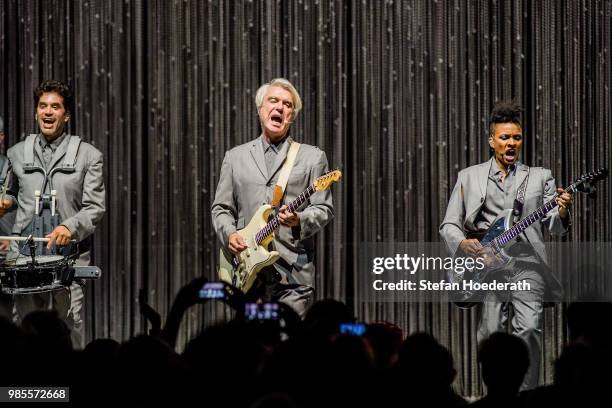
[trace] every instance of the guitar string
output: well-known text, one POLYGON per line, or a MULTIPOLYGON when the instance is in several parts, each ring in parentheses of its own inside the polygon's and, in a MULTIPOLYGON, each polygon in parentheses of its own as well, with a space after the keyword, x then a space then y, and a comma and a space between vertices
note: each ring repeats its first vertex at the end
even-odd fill
MULTIPOLYGON (((275 229, 279 227, 279 218, 277 214, 273 219, 268 222, 261 230, 256 233, 256 241, 257 245, 261 244, 275 229)), ((299 209, 310 196, 316 192, 314 184, 312 184, 303 192, 291 203, 288 206, 289 212, 293 212, 297 209, 299 209)), ((317 181, 322 181, 331 178, 337 169, 318 178, 317 181)))
MULTIPOLYGON (((531 225, 541 219, 551 210, 558 205, 556 201, 558 194, 555 193, 554 198, 550 200, 546 203, 539 207, 533 212, 508 230, 501 234, 490 242, 496 244, 496 246, 503 246, 516 237, 531 225)), ((588 180, 593 182, 596 178, 596 174, 601 172, 599 171, 588 175, 585 177, 567 187, 563 192, 576 192, 578 186, 588 180)), ((490 246, 489 244, 484 246, 490 246)))
MULTIPOLYGON (((268 222, 256 235, 256 242, 258 245, 271 234, 274 230, 278 228, 280 224, 279 217, 277 214, 273 219, 268 222)), ((289 212, 293 212, 306 202, 305 201, 315 192, 313 185, 311 185, 292 202, 288 206, 289 212)))

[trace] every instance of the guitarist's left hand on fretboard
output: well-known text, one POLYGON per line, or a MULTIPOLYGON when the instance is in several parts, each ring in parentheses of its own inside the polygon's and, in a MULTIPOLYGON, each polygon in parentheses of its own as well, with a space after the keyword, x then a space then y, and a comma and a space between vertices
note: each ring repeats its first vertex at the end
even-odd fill
POLYGON ((573 203, 573 194, 570 192, 566 192, 563 188, 559 187, 557 190, 558 196, 556 197, 556 201, 559 207, 559 215, 561 219, 567 219, 569 215, 569 209, 573 203))
POLYGON ((279 213, 279 220, 282 225, 288 227, 295 227, 300 224, 299 217, 297 212, 289 212, 287 209, 287 205, 285 205, 280 208, 279 213))

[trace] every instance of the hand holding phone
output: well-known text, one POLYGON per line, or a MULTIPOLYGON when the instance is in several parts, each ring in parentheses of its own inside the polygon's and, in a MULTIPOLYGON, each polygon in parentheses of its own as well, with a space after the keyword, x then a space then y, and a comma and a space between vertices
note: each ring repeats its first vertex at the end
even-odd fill
POLYGON ((279 319, 279 303, 245 303, 245 320, 250 321, 275 321, 279 319))
POLYGON ((226 300, 226 294, 223 282, 208 282, 203 285, 199 292, 199 299, 213 299, 226 300))

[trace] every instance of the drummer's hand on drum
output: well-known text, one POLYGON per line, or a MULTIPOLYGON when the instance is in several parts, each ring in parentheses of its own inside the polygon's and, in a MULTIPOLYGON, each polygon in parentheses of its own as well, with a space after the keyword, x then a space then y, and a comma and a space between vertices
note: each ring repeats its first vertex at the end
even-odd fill
POLYGON ((4 200, 0 200, 0 217, 3 217, 6 213, 12 206, 12 201, 8 199, 2 199, 4 200))
POLYGON ((231 252, 235 255, 237 255, 248 247, 245 242, 242 236, 235 232, 230 235, 228 239, 228 247, 231 252))
POLYGON ((0 251, 8 251, 10 247, 10 241, 6 240, 0 240, 0 251))
POLYGON ((65 226, 60 225, 54 229, 51 233, 46 236, 49 240, 47 246, 48 250, 54 245, 60 246, 64 246, 69 244, 72 236, 70 231, 65 226))

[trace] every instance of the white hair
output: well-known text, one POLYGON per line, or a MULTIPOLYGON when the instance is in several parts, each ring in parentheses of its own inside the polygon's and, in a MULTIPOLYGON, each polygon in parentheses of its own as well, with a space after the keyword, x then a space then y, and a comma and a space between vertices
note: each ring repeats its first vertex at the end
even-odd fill
POLYGON ((293 100, 293 106, 292 119, 294 119, 302 108, 302 101, 300 96, 298 92, 291 82, 286 79, 282 78, 276 78, 267 83, 266 83, 259 87, 256 93, 255 100, 256 105, 258 110, 261 108, 265 94, 271 86, 277 86, 282 88, 288 91, 292 94, 293 100))

